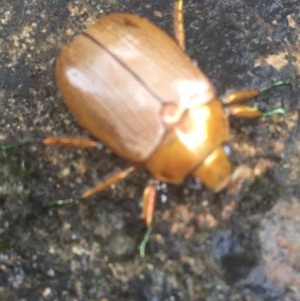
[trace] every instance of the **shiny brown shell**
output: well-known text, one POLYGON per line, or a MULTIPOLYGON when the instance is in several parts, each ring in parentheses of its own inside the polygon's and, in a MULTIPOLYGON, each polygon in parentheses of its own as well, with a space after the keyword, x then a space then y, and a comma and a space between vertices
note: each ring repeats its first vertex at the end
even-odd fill
POLYGON ((121 13, 115 13, 101 17, 83 33, 79 35, 63 49, 57 59, 56 68, 56 76, 59 89, 68 107, 80 123, 96 137, 109 147, 121 157, 134 162, 142 162, 148 159, 161 143, 169 128, 176 123, 187 108, 198 107, 215 99, 215 91, 209 80, 173 40, 164 32, 146 19, 133 15, 121 13))

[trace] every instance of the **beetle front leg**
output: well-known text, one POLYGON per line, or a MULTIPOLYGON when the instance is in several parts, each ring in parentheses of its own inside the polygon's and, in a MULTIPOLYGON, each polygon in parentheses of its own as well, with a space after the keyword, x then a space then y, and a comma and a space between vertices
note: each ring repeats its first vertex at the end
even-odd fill
POLYGON ((271 89, 276 86, 286 85, 290 83, 283 81, 278 81, 269 86, 263 87, 259 89, 253 89, 238 91, 232 93, 228 95, 222 100, 224 104, 228 107, 229 114, 237 117, 248 118, 252 118, 259 117, 263 115, 268 115, 276 113, 282 114, 284 111, 282 108, 273 110, 272 112, 263 113, 261 110, 255 107, 241 104, 238 103, 241 102, 246 101, 255 97, 271 89))

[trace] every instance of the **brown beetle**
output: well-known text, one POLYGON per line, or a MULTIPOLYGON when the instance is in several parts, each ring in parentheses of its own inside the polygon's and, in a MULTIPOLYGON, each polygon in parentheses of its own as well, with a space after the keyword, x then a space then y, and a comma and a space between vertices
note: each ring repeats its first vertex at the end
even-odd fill
MULTIPOLYGON (((85 31, 63 48, 56 62, 56 75, 58 87, 68 107, 78 121, 97 138, 121 157, 134 163, 128 169, 118 172, 94 188, 84 193, 81 198, 85 199, 124 178, 141 164, 158 180, 174 184, 180 184, 189 176, 199 179, 211 190, 218 191, 224 188, 231 179, 232 168, 222 145, 229 140, 228 113, 243 117, 256 117, 262 115, 258 109, 235 103, 258 95, 263 90, 255 89, 235 92, 227 97, 222 103, 216 96, 214 87, 209 80, 183 51, 184 43, 183 17, 182 10, 183 0, 178 0, 175 5, 175 29, 176 41, 169 37, 166 33, 144 18, 124 13, 116 13, 103 16, 85 31), (223 103, 229 105, 225 112, 223 103)), ((42 142, 46 145, 62 145, 82 147, 97 147, 97 142, 85 139, 49 137, 42 142)), ((147 185, 144 195, 144 216, 148 226, 152 220, 155 192, 153 185, 147 185)))

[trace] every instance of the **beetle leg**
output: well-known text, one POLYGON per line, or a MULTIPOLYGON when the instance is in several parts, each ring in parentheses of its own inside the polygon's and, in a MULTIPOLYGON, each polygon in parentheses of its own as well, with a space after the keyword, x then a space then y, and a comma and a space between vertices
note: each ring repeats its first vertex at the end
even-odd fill
POLYGON ((257 96, 260 94, 260 90, 258 89, 248 89, 250 90, 246 90, 236 91, 228 95, 223 99, 222 100, 224 104, 229 104, 227 105, 233 104, 239 102, 248 100, 257 96))
POLYGON ((145 263, 145 257, 146 251, 145 253, 146 246, 149 241, 151 235, 152 229, 152 225, 149 225, 145 234, 142 241, 141 242, 138 248, 139 248, 140 256, 143 266, 145 263))
POLYGON ((139 246, 140 257, 143 263, 145 263, 145 252, 146 246, 150 238, 150 237, 152 230, 152 224, 154 213, 156 198, 156 185, 157 181, 153 180, 151 180, 145 188, 143 193, 142 204, 142 217, 144 220, 147 227, 147 230, 139 246))
POLYGON ((238 104, 234 104, 232 105, 231 105, 227 108, 230 115, 232 115, 236 117, 247 118, 254 118, 262 116, 264 116, 264 117, 276 114, 284 114, 285 112, 286 111, 282 108, 275 108, 274 110, 268 111, 263 113, 262 111, 257 108, 253 106, 242 105, 238 104))
MULTIPOLYGON (((85 138, 61 137, 49 136, 42 140, 43 141, 27 140, 21 141, 17 143, 8 145, 0 146, 0 151, 4 151, 34 143, 41 143, 46 146, 63 146, 81 148, 102 148, 102 144, 96 141, 85 138)), ((131 173, 136 170, 137 166, 133 165, 124 170, 118 171, 102 182, 97 185, 93 188, 88 190, 81 195, 80 199, 87 199, 100 192, 106 188, 124 179, 131 173)), ((76 200, 73 198, 68 198, 70 199, 52 201, 50 205, 56 205, 72 203, 76 200)))
MULTIPOLYGON (((286 85, 290 83, 283 81, 277 81, 271 85, 258 89, 253 89, 238 91, 232 93, 228 95, 222 100, 225 105, 228 105, 228 110, 230 115, 233 115, 237 117, 250 118, 256 118, 264 114, 258 108, 251 106, 236 103, 241 102, 248 100, 257 96, 264 92, 265 92, 276 86, 286 85)), ((277 110, 272 111, 271 114, 276 113, 284 113, 283 109, 277 110)), ((266 113, 270 115, 270 112, 266 113)))
POLYGON ((26 146, 27 145, 33 143, 32 141, 24 140, 13 144, 1 145, 0 147, 0 151, 6 151, 20 147, 26 146))
POLYGON ((5 151, 20 147, 22 147, 31 144, 42 144, 45 146, 63 146, 81 148, 95 148, 102 149, 102 144, 96 141, 85 138, 65 137, 61 137, 49 136, 42 140, 25 140, 12 144, 11 144, 0 146, 0 151, 5 151))
POLYGON ((262 113, 258 108, 250 106, 244 105, 240 105, 236 104, 238 105, 232 105, 228 107, 228 110, 229 114, 237 117, 246 118, 252 118, 259 117, 263 114, 262 113))
POLYGON ((183 6, 183 0, 176 0, 174 4, 173 19, 174 20, 173 23, 175 38, 179 46, 184 50, 185 46, 185 38, 184 25, 183 6))
MULTIPOLYGON (((60 137, 49 136, 42 140, 43 141, 27 140, 21 141, 17 143, 8 145, 0 146, 0 151, 5 151, 30 144, 35 143, 41 143, 47 146, 64 146, 80 148, 102 148, 102 144, 96 141, 85 138, 60 137)), ((131 173, 137 169, 137 165, 133 165, 124 170, 118 171, 112 175, 102 182, 97 185, 93 188, 88 190, 81 195, 80 199, 87 199, 100 192, 106 188, 124 179, 131 173)), ((76 198, 71 198, 67 199, 54 201, 49 204, 51 205, 56 205, 69 204, 74 202, 76 198)))
POLYGON ((136 170, 137 166, 136 165, 132 165, 126 169, 119 171, 118 171, 94 187, 86 191, 82 194, 81 199, 87 199, 100 192, 112 185, 122 180, 128 176, 131 173, 136 170))
POLYGON ((127 168, 127 169, 115 172, 114 174, 110 176, 105 180, 99 183, 99 184, 92 188, 84 192, 81 196, 77 197, 70 197, 70 198, 51 201, 48 205, 51 206, 57 206, 71 204, 77 201, 78 200, 85 200, 102 191, 112 185, 122 180, 128 176, 131 173, 136 170, 137 166, 138 165, 133 165, 127 168))
POLYGON ((142 217, 144 220, 147 227, 148 225, 148 227, 152 224, 154 213, 156 198, 156 188, 155 186, 156 182, 151 180, 145 188, 143 193, 142 204, 142 217))
POLYGON ((102 148, 102 144, 96 141, 85 138, 75 137, 60 137, 50 136, 45 138, 42 142, 45 146, 63 146, 81 148, 96 148, 100 149, 102 148))

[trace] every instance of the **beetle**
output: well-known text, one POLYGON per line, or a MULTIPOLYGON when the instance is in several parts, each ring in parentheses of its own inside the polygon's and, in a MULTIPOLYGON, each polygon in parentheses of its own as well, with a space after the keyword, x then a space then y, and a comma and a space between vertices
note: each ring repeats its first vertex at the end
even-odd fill
MULTIPOLYGON (((256 108, 239 103, 242 101, 256 96, 267 89, 251 89, 232 93, 221 101, 216 95, 215 89, 207 77, 184 52, 183 0, 176 0, 174 9, 175 39, 173 39, 151 22, 139 16, 125 13, 114 13, 103 16, 63 48, 56 61, 56 79, 58 88, 67 106, 79 123, 120 157, 133 163, 127 169, 117 172, 93 188, 83 193, 80 199, 87 199, 111 185, 125 178, 142 164, 157 180, 173 184, 182 184, 189 175, 199 180, 215 193, 225 188, 232 179, 232 167, 223 144, 229 141, 229 115, 251 118, 261 116, 262 112, 256 108)), ((98 148, 99 142, 83 138, 55 137, 49 136, 42 141, 44 145, 61 145, 86 148, 98 148)), ((155 194, 154 185, 150 184, 144 189, 143 202, 143 215, 148 226, 152 223, 155 194)))

